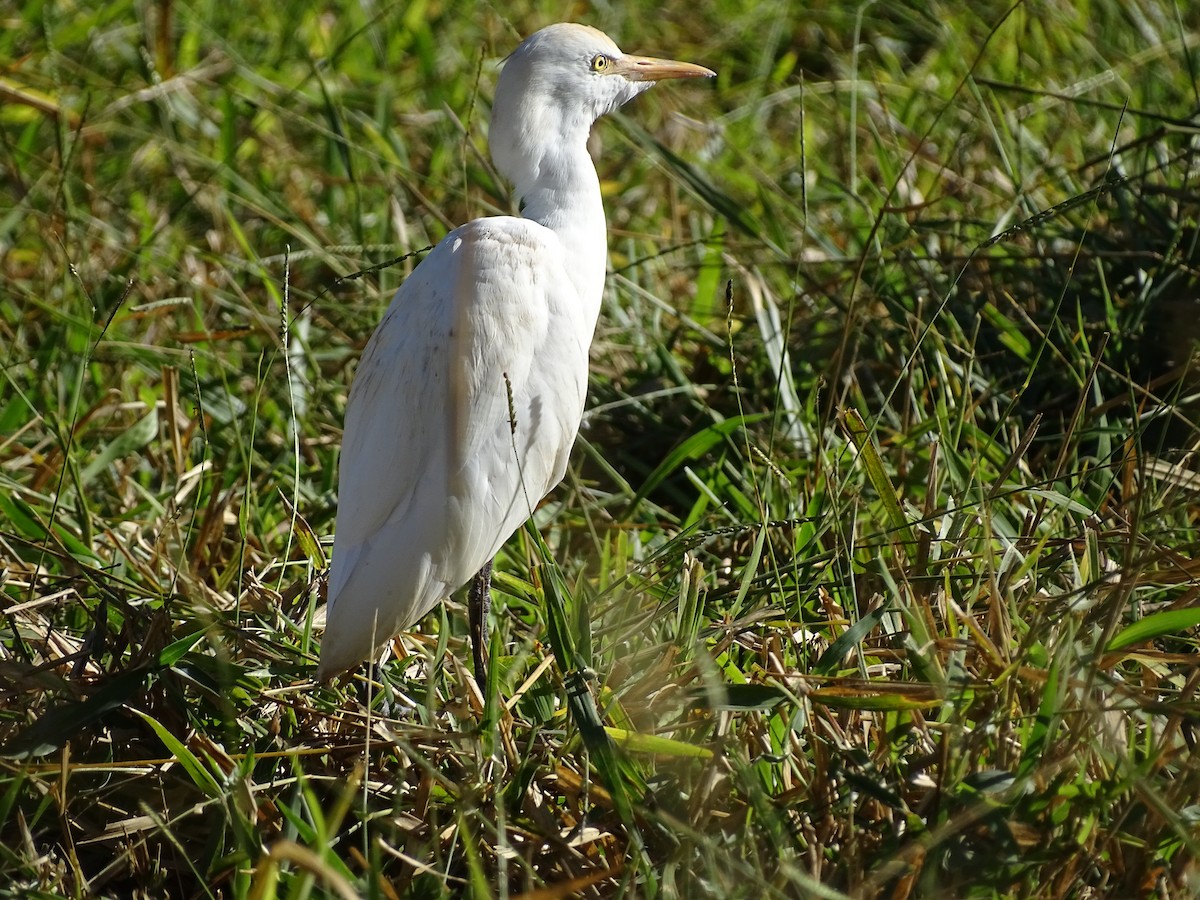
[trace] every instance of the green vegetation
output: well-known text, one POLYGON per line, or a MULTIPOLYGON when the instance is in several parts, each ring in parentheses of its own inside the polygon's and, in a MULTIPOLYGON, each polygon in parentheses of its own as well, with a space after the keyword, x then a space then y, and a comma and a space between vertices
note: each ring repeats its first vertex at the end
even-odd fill
POLYGON ((780 896, 1181 897, 1200 891, 1200 770, 1195 753, 1200 625, 1200 150, 1200 5, 1182 0, 744 4, 487 4, 28 3, 0 17, 0 583, 0 897, 780 896), (568 477, 498 559, 491 686, 474 689, 461 602, 430 616, 375 675, 313 686, 343 407, 361 347, 419 251, 466 218, 512 209, 484 149, 495 63, 525 34, 569 14, 610 31, 626 49, 692 59, 718 70, 716 86, 663 85, 596 130, 610 223, 612 271, 595 348, 591 409, 568 477))

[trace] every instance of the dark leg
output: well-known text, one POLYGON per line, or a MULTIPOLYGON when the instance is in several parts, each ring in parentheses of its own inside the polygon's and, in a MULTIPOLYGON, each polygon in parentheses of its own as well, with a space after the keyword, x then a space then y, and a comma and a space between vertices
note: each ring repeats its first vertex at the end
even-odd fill
POLYGON ((486 690, 487 661, 487 623, 490 607, 490 582, 493 562, 489 560, 479 571, 472 581, 468 599, 469 622, 475 677, 481 691, 486 690))
POLYGON ((360 669, 365 671, 365 678, 358 686, 359 701, 365 709, 371 710, 373 688, 379 677, 378 667, 374 659, 368 659, 365 663, 348 671, 347 676, 351 676, 360 669))

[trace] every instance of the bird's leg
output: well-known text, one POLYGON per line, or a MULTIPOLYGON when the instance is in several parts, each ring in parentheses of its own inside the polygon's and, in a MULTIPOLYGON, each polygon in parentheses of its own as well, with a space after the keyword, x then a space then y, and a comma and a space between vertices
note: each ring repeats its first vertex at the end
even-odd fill
POLYGON ((491 602, 490 585, 493 561, 489 560, 473 578, 468 597, 469 622, 475 677, 481 691, 486 690, 487 660, 487 623, 491 602))

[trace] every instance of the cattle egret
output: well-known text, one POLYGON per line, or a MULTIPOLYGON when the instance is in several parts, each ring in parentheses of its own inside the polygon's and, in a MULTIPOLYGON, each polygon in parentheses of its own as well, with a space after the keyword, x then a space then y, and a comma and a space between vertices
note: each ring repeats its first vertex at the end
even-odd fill
POLYGON ((713 71, 689 63, 623 54, 609 37, 590 27, 563 23, 542 29, 521 43, 504 64, 495 95, 489 141, 496 168, 514 184, 523 217, 498 216, 474 220, 445 236, 400 287, 363 354, 348 400, 340 465, 339 502, 319 678, 325 680, 362 661, 476 575, 470 599, 476 675, 483 678, 483 605, 489 595, 491 559, 562 477, 582 418, 587 384, 589 348, 599 313, 607 259, 606 226, 598 178, 586 146, 592 124, 662 79, 714 76, 713 71))

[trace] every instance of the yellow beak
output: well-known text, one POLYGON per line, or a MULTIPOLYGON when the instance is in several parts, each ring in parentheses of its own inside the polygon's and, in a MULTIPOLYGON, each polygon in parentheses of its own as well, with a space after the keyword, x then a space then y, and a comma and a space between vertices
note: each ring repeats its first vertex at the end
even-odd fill
POLYGON ((609 70, 613 74, 620 74, 633 81, 656 81, 670 79, 702 77, 715 77, 715 72, 703 66, 681 61, 631 55, 624 55, 614 61, 614 66, 609 70))

